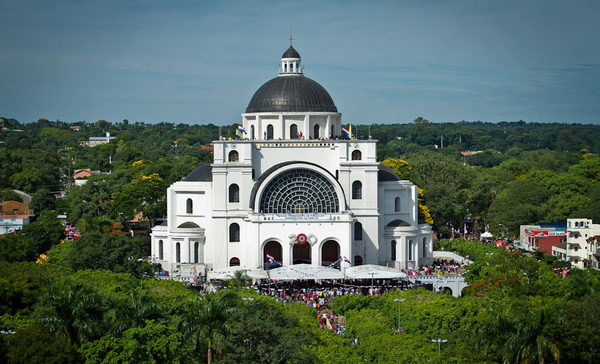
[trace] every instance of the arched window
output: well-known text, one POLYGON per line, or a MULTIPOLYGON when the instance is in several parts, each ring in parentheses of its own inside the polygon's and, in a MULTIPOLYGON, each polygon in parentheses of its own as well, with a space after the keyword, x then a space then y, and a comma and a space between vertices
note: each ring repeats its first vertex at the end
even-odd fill
POLYGON ((186 213, 188 214, 192 214, 193 212, 193 202, 191 198, 188 198, 186 202, 186 213))
POLYGON ((229 152, 229 154, 228 158, 229 162, 238 162, 239 160, 239 153, 237 151, 233 150, 229 152))
POLYGON ((284 214, 327 213, 334 213, 339 212, 339 200, 333 184, 324 176, 314 171, 300 168, 298 169, 293 169, 283 172, 271 180, 264 190, 260 200, 259 211, 269 214, 278 213, 284 214))
POLYGON ((362 224, 359 222, 355 222, 354 225, 354 240, 360 241, 363 240, 363 231, 362 224))
POLYGON ((254 125, 251 125, 251 132, 250 139, 253 140, 255 139, 255 129, 254 125))
POLYGON ((335 129, 333 125, 331 127, 330 136, 331 138, 335 138, 336 134, 335 136, 335 129))
POLYGON ((229 187, 229 202, 239 202, 239 186, 236 184, 231 184, 229 187))
POLYGON ((297 126, 296 124, 292 124, 291 126, 290 124, 290 139, 297 139, 299 138, 297 126))
POLYGON ((319 139, 320 137, 320 126, 319 124, 315 124, 313 128, 313 138, 315 139, 319 139))
POLYGON ((408 240, 408 260, 411 261, 414 259, 413 253, 413 249, 412 240, 408 240))
POLYGON ((360 150, 354 150, 351 155, 351 159, 354 160, 362 160, 362 154, 360 150))
POLYGON ((363 260, 362 257, 357 255, 357 256, 354 257, 354 264, 355 266, 359 266, 363 264, 363 260))
POLYGON ((240 228, 238 224, 236 223, 231 223, 229 229, 229 241, 232 242, 239 242, 240 240, 240 228))
POLYGON ((195 242, 194 245, 194 263, 198 263, 199 261, 199 242, 195 242))
POLYGON ((273 125, 269 124, 268 126, 267 124, 266 139, 273 139, 274 135, 273 125))
POLYGON ((423 257, 427 257, 428 250, 427 247, 427 243, 426 238, 423 238, 422 245, 422 247, 423 257))
POLYGON ((394 261, 396 260, 396 252, 397 244, 395 240, 392 240, 391 243, 391 260, 394 261))
POLYGON ((362 199, 362 183, 359 181, 354 181, 352 185, 352 199, 362 199))
POLYGON ((394 201, 394 210, 395 212, 399 212, 401 209, 401 202, 400 197, 396 197, 394 201))
POLYGON ((239 258, 235 257, 234 257, 230 259, 229 266, 240 266, 240 262, 239 258))
POLYGON ((158 249, 159 260, 163 260, 164 258, 164 251, 163 240, 159 240, 158 249))
POLYGON ((181 254, 180 243, 176 243, 176 263, 180 263, 181 259, 181 254))

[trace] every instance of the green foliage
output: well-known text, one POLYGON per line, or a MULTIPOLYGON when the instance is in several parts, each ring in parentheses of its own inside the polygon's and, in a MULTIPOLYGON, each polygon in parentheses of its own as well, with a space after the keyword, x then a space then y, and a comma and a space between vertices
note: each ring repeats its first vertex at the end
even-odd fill
POLYGON ((74 270, 95 269, 106 269, 117 273, 126 272, 139 276, 152 273, 152 267, 148 262, 138 260, 146 255, 143 246, 148 244, 149 237, 128 237, 122 234, 112 235, 107 233, 103 234, 95 232, 88 232, 81 237, 69 243, 65 243, 50 250, 49 255, 50 261, 56 262, 64 265, 74 270))
POLYGON ((13 191, 12 189, 4 188, 5 189, 0 189, 0 202, 11 201, 23 202, 23 201, 20 195, 13 191))
POLYGON ((107 335, 96 341, 84 344, 80 351, 87 363, 113 363, 117 362, 132 363, 188 363, 191 353, 188 348, 184 346, 184 337, 173 327, 152 321, 148 321, 144 327, 138 328, 131 328, 125 331, 122 337, 107 335))
POLYGON ((33 325, 19 328, 14 335, 4 335, 0 340, 7 342, 6 362, 13 363, 47 363, 56 364, 81 363, 81 358, 76 348, 66 338, 58 338, 52 335, 41 326, 35 324, 33 325))

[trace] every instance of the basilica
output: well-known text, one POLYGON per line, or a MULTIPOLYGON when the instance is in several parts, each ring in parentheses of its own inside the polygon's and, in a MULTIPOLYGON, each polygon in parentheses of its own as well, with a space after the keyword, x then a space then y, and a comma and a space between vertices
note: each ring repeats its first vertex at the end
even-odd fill
POLYGON ((329 93, 320 84, 305 76, 299 54, 291 45, 282 56, 278 76, 266 82, 255 92, 242 116, 241 139, 214 141, 214 159, 212 163, 197 167, 182 180, 171 185, 167 191, 167 218, 164 224, 153 228, 151 236, 152 259, 166 270, 183 274, 200 273, 235 266, 253 269, 296 264, 331 265, 342 270, 351 265, 373 264, 399 268, 409 268, 432 263, 432 227, 419 221, 416 184, 401 179, 391 170, 376 161, 376 140, 356 140, 342 124, 342 117, 329 93))

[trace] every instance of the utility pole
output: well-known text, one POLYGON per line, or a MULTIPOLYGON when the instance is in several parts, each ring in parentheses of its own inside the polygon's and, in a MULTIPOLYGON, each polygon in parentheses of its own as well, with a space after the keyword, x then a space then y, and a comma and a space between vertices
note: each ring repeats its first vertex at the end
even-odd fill
POLYGON ((441 140, 440 149, 443 149, 443 135, 441 135, 441 140))

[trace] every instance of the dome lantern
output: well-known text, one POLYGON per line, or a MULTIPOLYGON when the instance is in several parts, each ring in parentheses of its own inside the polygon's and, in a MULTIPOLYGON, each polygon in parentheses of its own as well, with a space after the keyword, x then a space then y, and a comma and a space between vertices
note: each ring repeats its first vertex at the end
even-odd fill
POLYGON ((290 34, 290 47, 286 50, 282 56, 281 62, 279 66, 279 76, 297 76, 303 74, 303 67, 300 66, 301 58, 299 54, 293 47, 292 42, 293 39, 290 34))

